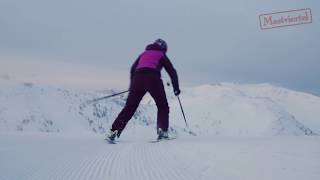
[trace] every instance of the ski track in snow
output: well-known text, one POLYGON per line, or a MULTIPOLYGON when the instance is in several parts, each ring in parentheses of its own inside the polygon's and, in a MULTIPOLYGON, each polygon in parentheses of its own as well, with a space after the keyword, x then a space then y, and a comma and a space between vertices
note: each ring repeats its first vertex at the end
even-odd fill
POLYGON ((263 180, 276 179, 286 180, 311 179, 319 179, 320 175, 318 170, 320 166, 319 160, 320 154, 319 137, 306 137, 302 138, 294 137, 285 138, 235 139, 193 137, 195 138, 179 138, 175 140, 156 143, 150 143, 150 139, 143 138, 131 139, 122 138, 117 144, 107 144, 100 135, 93 135, 77 137, 70 137, 59 134, 48 134, 27 135, 23 133, 10 135, 0 133, 0 180, 127 180, 208 180, 212 179, 223 180, 252 180, 259 179, 263 180))
MULTIPOLYGON (((77 148, 73 149, 74 152, 62 152, 59 147, 59 151, 52 150, 39 155, 39 157, 30 160, 30 166, 24 166, 15 173, 9 175, 12 177, 5 177, 2 179, 18 180, 22 179, 39 180, 54 180, 58 179, 69 180, 103 180, 107 179, 114 180, 124 180, 128 179, 151 180, 149 179, 158 180, 181 180, 179 179, 187 180, 200 179, 199 172, 195 172, 191 169, 176 156, 170 147, 173 142, 169 142, 151 143, 147 140, 127 141, 120 142, 114 145, 108 144, 101 139, 101 143, 97 144, 100 146, 90 148, 88 152, 83 151, 80 153, 75 152, 77 148), (33 160, 36 161, 44 161, 42 162, 31 165, 33 160), (65 153, 58 156, 53 153, 65 153)), ((27 155, 35 149, 27 147, 24 150, 27 155)), ((88 143, 88 145, 92 145, 92 143, 88 143)))

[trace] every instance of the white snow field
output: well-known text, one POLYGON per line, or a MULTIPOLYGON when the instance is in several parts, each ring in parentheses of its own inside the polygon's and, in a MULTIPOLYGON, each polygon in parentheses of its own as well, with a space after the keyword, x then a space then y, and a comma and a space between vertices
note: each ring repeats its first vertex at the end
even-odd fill
POLYGON ((84 103, 88 100, 114 93, 114 91, 90 92, 76 91, 27 83, 19 84, 8 79, 0 79, 0 180, 45 180, 49 179, 66 180, 172 180, 271 180, 320 179, 320 97, 279 87, 269 84, 240 84, 226 83, 207 85, 184 89, 180 97, 185 111, 189 127, 185 126, 177 99, 173 96, 170 87, 167 92, 170 106, 170 135, 178 138, 173 140, 156 143, 151 143, 156 137, 155 123, 156 115, 156 108, 149 96, 145 97, 138 110, 116 144, 108 144, 103 140, 104 134, 110 127, 112 122, 123 106, 125 102, 126 95, 117 97, 91 104, 84 103))
POLYGON ((279 137, 259 138, 213 137, 209 138, 199 137, 185 137, 165 142, 153 143, 147 142, 153 137, 142 137, 136 138, 124 137, 115 145, 107 144, 102 140, 101 135, 95 134, 68 135, 60 133, 0 133, 0 180, 7 180, 125 180, 209 180, 213 179, 222 180, 279 180, 292 180, 311 179, 315 180, 320 178, 320 145, 318 137, 279 137))

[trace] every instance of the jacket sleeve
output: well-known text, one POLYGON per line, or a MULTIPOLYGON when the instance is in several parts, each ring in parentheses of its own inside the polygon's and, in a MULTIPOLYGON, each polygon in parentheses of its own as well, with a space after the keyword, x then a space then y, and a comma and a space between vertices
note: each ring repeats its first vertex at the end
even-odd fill
POLYGON ((164 59, 164 67, 167 72, 169 75, 170 76, 174 91, 179 90, 180 90, 179 87, 178 76, 176 71, 168 57, 165 54, 164 59))
POLYGON ((134 73, 138 64, 138 62, 140 58, 140 55, 136 60, 131 67, 130 74, 130 80, 134 79, 133 78, 134 73))

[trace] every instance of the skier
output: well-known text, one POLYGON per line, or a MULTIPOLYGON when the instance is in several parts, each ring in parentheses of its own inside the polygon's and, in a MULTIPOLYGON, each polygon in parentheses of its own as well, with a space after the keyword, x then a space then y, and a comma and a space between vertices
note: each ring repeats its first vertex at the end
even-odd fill
POLYGON ((157 128, 158 140, 164 139, 168 139, 169 113, 169 108, 162 80, 160 70, 164 67, 171 79, 173 87, 174 93, 177 97, 180 93, 177 73, 169 59, 166 54, 167 50, 167 45, 165 41, 161 39, 157 39, 154 43, 148 45, 145 50, 137 59, 134 63, 131 68, 131 72, 129 94, 125 106, 119 114, 113 123, 109 133, 107 135, 106 139, 109 141, 114 142, 115 138, 120 136, 120 135, 131 118, 134 114, 141 100, 148 91, 155 101, 158 110, 157 117, 157 128))

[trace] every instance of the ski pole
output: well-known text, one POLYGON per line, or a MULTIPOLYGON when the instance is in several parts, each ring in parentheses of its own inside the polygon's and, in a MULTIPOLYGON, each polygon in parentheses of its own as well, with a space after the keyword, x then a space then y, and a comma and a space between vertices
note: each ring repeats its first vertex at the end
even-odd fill
POLYGON ((125 90, 127 91, 124 91, 110 95, 99 98, 93 99, 94 100, 87 101, 87 105, 88 104, 98 101, 112 97, 116 96, 129 92, 129 90, 125 90))
POLYGON ((185 115, 181 102, 179 96, 177 96, 180 106, 184 119, 187 129, 188 127, 188 126, 185 115))
MULTIPOLYGON (((179 97, 177 94, 177 96, 180 106, 184 119, 186 126, 188 129, 188 125, 185 117, 184 110, 183 110, 181 102, 179 97)), ((168 87, 170 86, 170 82, 168 82, 166 83, 168 87)))

